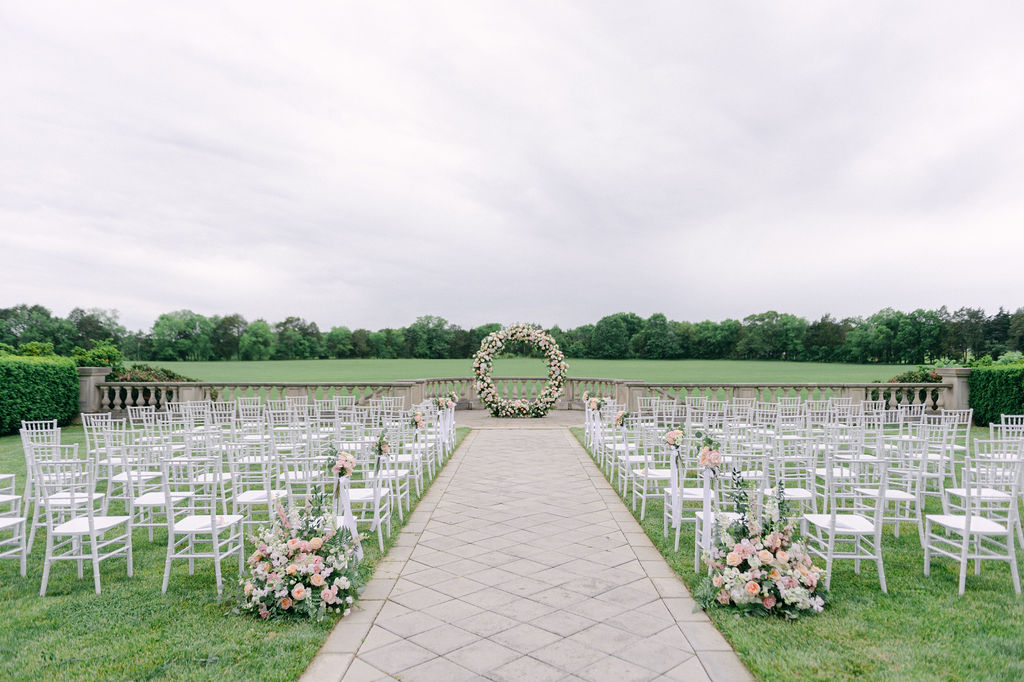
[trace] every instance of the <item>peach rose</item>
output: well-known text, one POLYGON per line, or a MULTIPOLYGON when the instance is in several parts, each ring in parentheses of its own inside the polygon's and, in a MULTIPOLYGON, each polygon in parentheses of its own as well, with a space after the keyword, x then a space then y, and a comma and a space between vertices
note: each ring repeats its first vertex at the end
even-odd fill
POLYGON ((757 554, 760 561, 765 564, 771 562, 773 558, 773 556, 770 551, 766 550, 760 550, 757 554))
POLYGON ((298 567, 294 564, 289 564, 286 569, 285 571, 287 575, 293 575, 298 571, 298 567))
POLYGON ((715 575, 712 579, 713 586, 717 588, 721 588, 724 581, 722 575, 715 575))
POLYGON ((741 563, 742 559, 737 552, 729 552, 726 557, 726 563, 730 566, 737 566, 741 563))
POLYGON ((326 582, 322 575, 318 573, 315 573, 311 576, 310 581, 313 586, 318 587, 322 586, 326 582))
POLYGON ((291 608, 294 602, 288 597, 284 597, 279 600, 279 605, 283 610, 287 610, 291 608))
POLYGON ((775 555, 777 560, 782 563, 786 563, 789 559, 788 553, 780 549, 775 555))
POLYGON ((754 581, 749 581, 744 588, 747 593, 752 596, 757 595, 760 591, 760 586, 754 581))
POLYGON ((301 601, 306 598, 308 592, 306 587, 301 583, 297 583, 292 589, 291 594, 293 598, 297 601, 301 601))
POLYGON ((252 583, 246 582, 243 589, 245 596, 250 596, 254 590, 252 583))
POLYGON ((313 551, 317 551, 322 547, 323 543, 323 539, 319 537, 313 537, 309 542, 310 546, 313 551))

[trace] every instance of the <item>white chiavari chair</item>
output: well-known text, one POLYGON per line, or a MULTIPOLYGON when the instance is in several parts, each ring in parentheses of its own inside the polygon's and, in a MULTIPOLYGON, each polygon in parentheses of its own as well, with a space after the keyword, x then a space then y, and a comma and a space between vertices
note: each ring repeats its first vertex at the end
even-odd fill
POLYGON ((1019 595, 1021 590, 1014 540, 1015 529, 1019 528, 1019 497, 1024 464, 1024 441, 1010 442, 979 441, 975 441, 975 448, 965 452, 962 476, 963 484, 954 495, 950 489, 946 505, 950 512, 939 515, 927 514, 925 518, 924 547, 924 575, 929 576, 932 553, 959 561, 959 577, 958 594, 962 596, 965 591, 968 562, 975 561, 975 575, 980 575, 981 561, 990 560, 1009 562, 1015 593, 1019 595))
POLYGON ((99 562, 112 557, 126 556, 128 577, 133 575, 131 535, 131 507, 127 515, 105 515, 100 508, 106 497, 96 491, 98 462, 85 452, 79 452, 78 444, 36 446, 33 450, 34 477, 39 489, 39 498, 44 511, 46 527, 46 546, 40 596, 45 596, 52 565, 58 561, 76 561, 79 579, 83 578, 83 563, 87 560, 92 561, 95 592, 101 594, 99 562))

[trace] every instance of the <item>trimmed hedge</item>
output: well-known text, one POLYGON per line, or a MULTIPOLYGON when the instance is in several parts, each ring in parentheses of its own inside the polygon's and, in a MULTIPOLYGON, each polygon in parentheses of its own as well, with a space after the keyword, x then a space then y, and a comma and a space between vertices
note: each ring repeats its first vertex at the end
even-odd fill
POLYGON ((976 424, 983 426, 993 422, 1000 422, 1000 414, 1024 414, 1024 366, 1017 366, 974 368, 969 377, 969 402, 974 411, 974 419, 976 424))
POLYGON ((54 356, 44 357, 34 357, 5 355, 0 357, 0 434, 16 433, 20 428, 22 420, 42 420, 57 419, 60 424, 68 424, 79 411, 79 380, 75 362, 70 358, 54 356))

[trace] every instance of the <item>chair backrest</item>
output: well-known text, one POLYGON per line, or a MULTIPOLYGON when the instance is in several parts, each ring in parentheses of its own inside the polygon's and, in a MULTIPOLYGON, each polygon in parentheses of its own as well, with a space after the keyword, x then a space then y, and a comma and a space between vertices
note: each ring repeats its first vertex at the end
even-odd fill
POLYGON ((172 456, 164 457, 161 462, 162 482, 167 518, 177 521, 184 516, 193 514, 211 517, 211 525, 216 523, 216 519, 223 474, 223 460, 219 454, 209 454, 205 456, 194 455, 186 457, 172 456))
POLYGON ((1024 414, 1016 414, 1012 415, 1006 414, 1001 414, 1000 424, 1024 427, 1024 414))
POLYGON ((998 424, 992 422, 989 426, 989 439, 994 440, 1011 440, 1024 438, 1024 424, 1002 423, 998 424))
POLYGON ((154 404, 150 406, 128 406, 128 419, 131 426, 135 428, 142 428, 148 426, 152 426, 155 422, 156 408, 154 404))
POLYGON ((78 444, 63 445, 52 444, 35 446, 33 450, 34 479, 39 491, 38 498, 46 509, 48 518, 55 514, 61 517, 69 517, 76 516, 84 512, 91 517, 97 500, 96 487, 97 463, 87 453, 79 450, 78 444))
POLYGON ((993 440, 975 439, 973 451, 968 450, 965 454, 962 476, 965 493, 965 509, 970 515, 987 517, 1002 516, 1009 512, 1012 520, 1018 516, 1018 503, 1024 471, 1024 440, 993 440), (990 489, 1007 493, 1005 504, 993 499, 990 489))
POLYGON ((61 428, 57 426, 57 420, 39 421, 21 421, 20 437, 25 457, 30 457, 32 447, 36 445, 59 444, 61 440, 61 428))
POLYGON ((237 407, 235 403, 230 401, 219 401, 212 404, 211 418, 214 424, 223 425, 232 425, 237 417, 237 407))

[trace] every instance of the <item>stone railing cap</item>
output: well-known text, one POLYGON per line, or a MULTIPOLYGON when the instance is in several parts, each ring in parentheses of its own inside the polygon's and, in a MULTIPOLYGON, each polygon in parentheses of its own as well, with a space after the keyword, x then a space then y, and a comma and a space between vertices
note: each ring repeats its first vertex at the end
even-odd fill
POLYGON ((108 367, 78 367, 77 369, 80 376, 106 376, 112 373, 112 368, 108 367))

